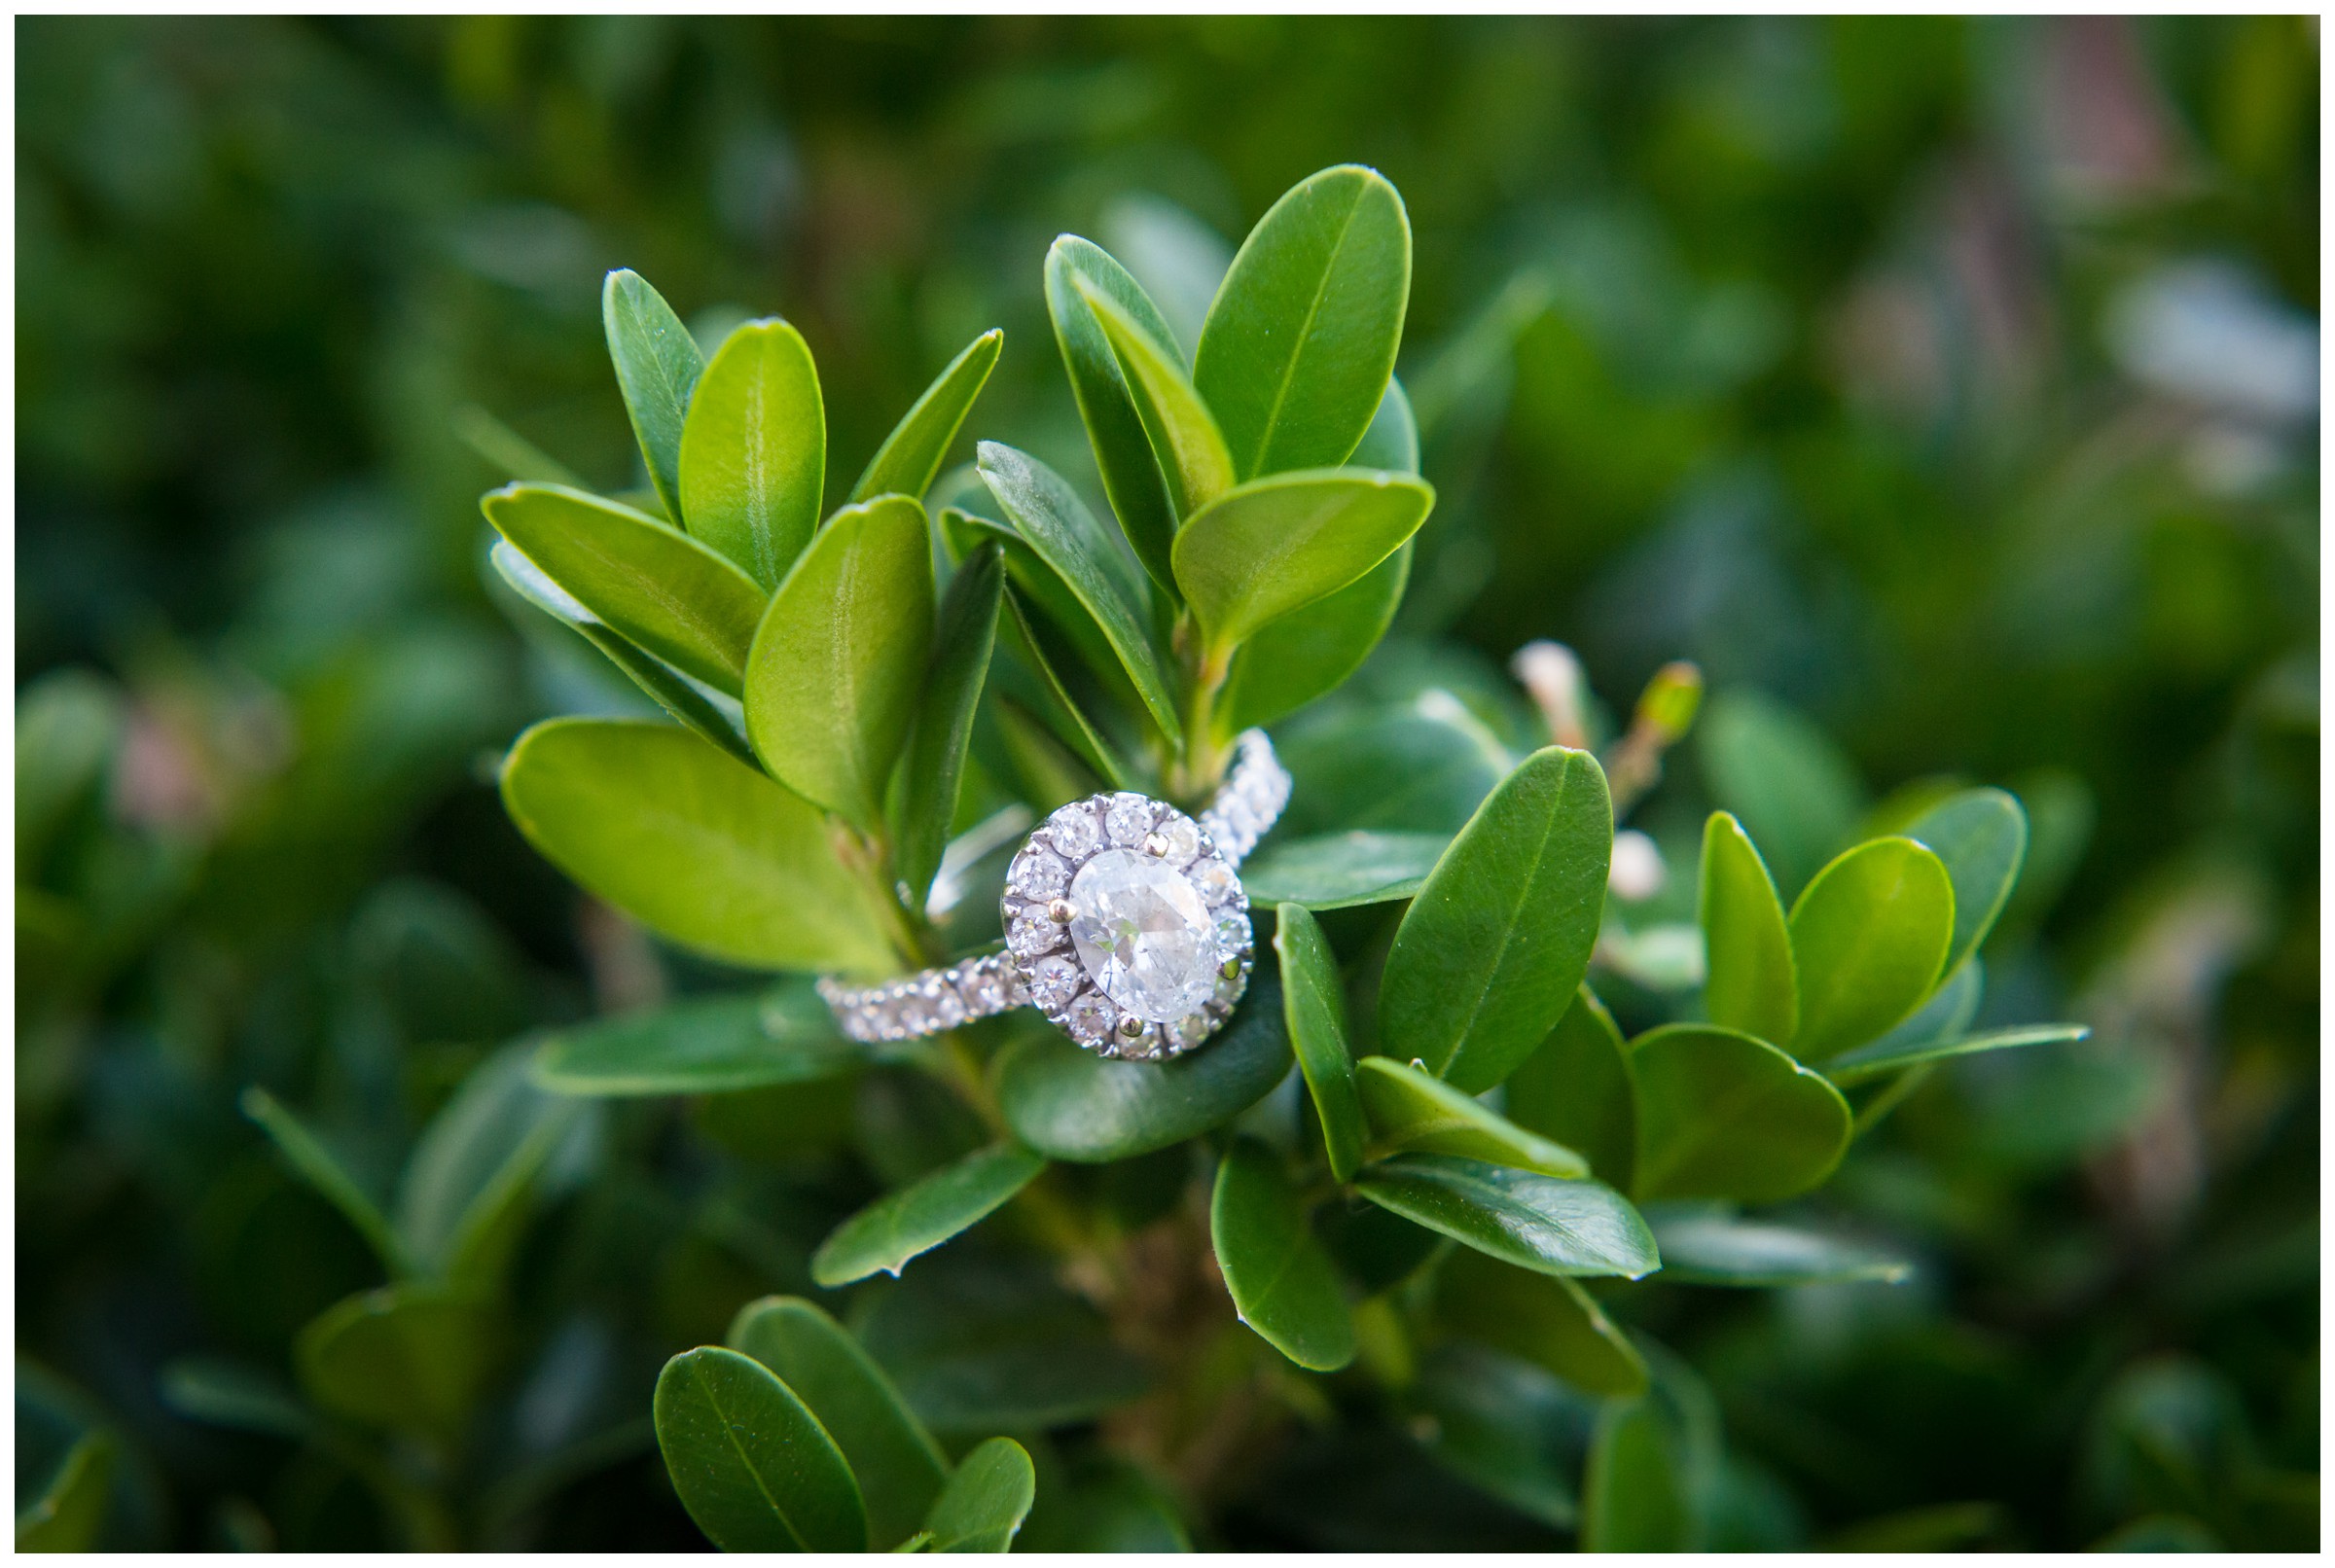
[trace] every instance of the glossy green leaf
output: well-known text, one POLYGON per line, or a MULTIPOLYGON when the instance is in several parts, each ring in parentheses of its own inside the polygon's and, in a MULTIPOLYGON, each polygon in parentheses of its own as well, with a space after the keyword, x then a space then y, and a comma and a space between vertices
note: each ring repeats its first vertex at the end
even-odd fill
POLYGON ((1519 1513, 1556 1529, 1570 1530, 1578 1523, 1578 1501, 1570 1479, 1576 1467, 1583 1400, 1534 1365, 1474 1343, 1439 1344, 1426 1358, 1416 1380, 1401 1391, 1401 1408, 1410 1415, 1414 1438, 1439 1464, 1519 1513))
POLYGON ((1954 932, 1942 972, 1952 976, 1981 945, 2012 895, 2025 861, 2029 834, 2026 813, 2016 799, 2004 791, 1988 788, 1960 792, 1937 803, 1903 830, 1903 836, 1923 844, 1939 857, 1953 885, 1954 932))
POLYGON ((920 905, 940 866, 955 813, 978 704, 993 653, 1004 589, 1002 547, 985 543, 958 567, 941 600, 929 670, 913 718, 897 780, 894 824, 894 864, 898 879, 907 885, 913 904, 920 905))
POLYGON ((1298 904, 1282 903, 1276 910, 1275 948, 1279 958, 1286 1024, 1295 1054, 1321 1123, 1329 1165, 1336 1180, 1347 1180, 1360 1163, 1367 1127, 1355 1082, 1355 1070, 1347 1024, 1344 992, 1334 954, 1313 916, 1298 904))
POLYGON ((1755 691, 1719 692, 1707 704, 1697 732, 1702 769, 1716 804, 1734 814, 1759 847, 1782 896, 1788 899, 1851 837, 1862 806, 1862 789, 1850 764, 1827 734, 1805 715, 1755 691))
POLYGON ((347 1298, 305 1326, 293 1345, 294 1361, 306 1395, 325 1409, 367 1425, 446 1435, 458 1430, 483 1389, 492 1359, 491 1322, 485 1301, 475 1294, 434 1285, 398 1285, 347 1298))
POLYGON ((1869 841, 1836 859, 1815 876, 1793 907, 1789 927, 1800 996, 1800 1024, 1790 1048, 1804 1060, 1819 1060, 1880 1036, 1913 1013, 1937 984, 1955 927, 1954 892, 1946 870, 1935 855, 1912 839, 1891 837, 1869 841))
POLYGON ((899 1279, 862 1288, 852 1325, 861 1342, 889 1374, 916 1414, 935 1429, 952 1432, 1022 1430, 1088 1421, 1143 1394, 1152 1381, 1148 1366, 1110 1338, 1107 1326, 1091 1305, 1064 1291, 1043 1262, 948 1248, 899 1279))
POLYGON ((26 1498, 20 1488, 15 1527, 15 1546, 19 1553, 83 1552, 94 1550, 105 1521, 120 1443, 109 1432, 93 1431, 81 1435, 36 1493, 26 1498))
MULTIPOLYGON (((1129 788, 1134 775, 1110 740, 1104 736, 1064 683, 1040 645, 1028 611, 1016 590, 1007 590, 999 630, 1011 653, 1035 681, 1036 720, 1099 780, 1115 788, 1129 788)), ((1090 791, 1073 791, 1065 800, 1090 791)))
POLYGON ((736 697, 707 683, 693 678, 629 641, 599 620, 507 541, 498 539, 491 548, 490 560, 500 577, 524 599, 581 634, 674 719, 751 766, 757 766, 744 731, 743 708, 736 697))
POLYGON ((1011 1439, 998 1437, 986 1440, 965 1456, 934 1504, 924 1526, 930 1538, 927 1550, 933 1552, 1007 1552, 1035 1500, 1035 1471, 1028 1454, 1011 1439))
POLYGON ((1302 724, 1275 739, 1281 758, 1296 784, 1277 835, 1292 839, 1335 832, 1357 831, 1432 833, 1448 838, 1465 825, 1487 796, 1512 769, 1513 760, 1497 739, 1454 700, 1352 709, 1302 724))
POLYGON ((658 292, 632 270, 610 271, 604 283, 602 306, 605 337, 628 412, 653 485, 670 518, 682 518, 680 479, 682 439, 693 391, 705 365, 696 340, 658 292))
POLYGON ((880 828, 886 787, 927 679, 934 633, 935 598, 930 532, 920 504, 902 496, 886 496, 839 511, 821 529, 773 595, 753 641, 743 690, 748 733, 767 769, 796 793, 872 834, 880 828))
POLYGON ((882 974, 897 963, 868 892, 835 860, 820 813, 800 798, 688 732, 656 723, 554 719, 523 733, 505 762, 501 788, 510 815, 528 840, 573 879, 670 940, 735 963, 766 968, 882 974))
POLYGON ((1002 349, 1003 332, 993 329, 977 338, 946 368, 897 424, 852 487, 848 501, 861 502, 886 492, 921 500, 934 482, 949 450, 996 364, 1002 349))
POLYGON ((1561 1179, 1448 1155, 1409 1154, 1363 1168, 1354 1182, 1361 1194, 1394 1213, 1504 1262, 1544 1274, 1641 1276, 1661 1266, 1652 1234, 1634 1207, 1618 1194, 1594 1181, 1561 1179))
POLYGON ((1295 186, 1269 210, 1241 246, 1206 318, 1196 358, 1194 380, 1222 427, 1239 478, 1334 465, 1346 461, 1369 426, 1390 377, 1401 339, 1410 285, 1411 236, 1403 201, 1392 186, 1373 170, 1346 165, 1323 170, 1295 186))
POLYGON ((2090 1028, 2077 1024, 2043 1024, 1948 1036, 1922 1042, 1885 1040, 1827 1059, 1822 1065, 1823 1075, 1838 1085, 1851 1085, 1923 1064, 1996 1051, 2043 1045, 2071 1044, 2089 1037, 2090 1028))
POLYGON ((872 1547, 882 1550, 916 1534, 948 1479, 947 1459, 881 1370, 849 1334, 813 1303, 794 1298, 769 1297, 741 1306, 724 1339, 729 1347, 759 1362, 807 1407, 841 1452, 861 1490, 872 1547))
POLYGON ((1165 478, 1173 517, 1185 520, 1231 488, 1235 481, 1232 459, 1214 420, 1184 370, 1180 354, 1168 338, 1150 333, 1128 308, 1091 282, 1081 278, 1074 285, 1098 323, 1121 368, 1160 471, 1165 478))
POLYGON ((1350 586, 1386 560, 1418 530, 1433 505, 1434 490, 1422 481, 1383 470, 1314 469, 1280 473, 1241 483, 1189 517, 1176 538, 1172 552, 1176 581, 1212 643, 1229 649, 1276 620, 1350 586))
POLYGON ((1420 437, 1417 417, 1400 377, 1390 379, 1370 423, 1357 445, 1344 461, 1350 466, 1386 470, 1416 475, 1420 473, 1420 437))
POLYGON ((1465 1092, 1479 1092, 1499 1082, 1536 1049, 1567 1009, 1586 973, 1602 908, 1613 822, 1602 771, 1590 754, 1552 746, 1528 757, 1482 803, 1413 900, 1396 933, 1382 980, 1379 1019, 1380 1050, 1400 1059, 1417 1059, 1465 1092))
POLYGON ((1659 1027, 1634 1040, 1630 1061, 1636 1091, 1638 1146, 1633 1194, 1642 1202, 1660 1198, 1721 1198, 1752 1203, 1778 1201, 1814 1188, 1828 1177, 1847 1149, 1851 1120, 1846 1103, 1832 1085, 1775 1047, 1749 1036, 1712 1026, 1687 1024, 1659 1027))
POLYGON ((1911 1275, 1913 1266, 1907 1260, 1877 1249, 1792 1227, 1712 1216, 1657 1217, 1651 1221, 1665 1260, 1664 1278, 1674 1283, 1763 1288, 1830 1283, 1873 1282, 1899 1283, 1911 1275))
POLYGON ((1414 1066, 1372 1055, 1355 1065, 1360 1097, 1371 1130, 1373 1155, 1403 1152, 1463 1156, 1491 1163, 1575 1179, 1591 1174, 1587 1160, 1573 1151, 1517 1125, 1468 1095, 1414 1066))
POLYGON ((1159 1150, 1223 1124, 1269 1093, 1288 1072, 1292 1057, 1277 978, 1260 968, 1232 1019, 1201 1049, 1161 1064, 1112 1060, 1081 1048, 1053 1027, 1033 1028, 1001 1053, 993 1069, 999 1107, 1016 1137, 1044 1156, 1072 1162, 1102 1163, 1159 1150))
POLYGON ((1402 901, 1414 897, 1451 841, 1447 835, 1360 831, 1272 842, 1242 868, 1242 883, 1253 903, 1286 903, 1316 910, 1402 901))
POLYGON ((1511 1122, 1583 1154, 1597 1178, 1625 1192, 1631 1189, 1635 1165, 1637 1115, 1628 1049, 1610 1015, 1585 984, 1545 1041, 1505 1082, 1505 1110, 1511 1122))
POLYGON ((244 1115, 261 1127, 297 1174, 345 1217, 394 1277, 409 1266, 405 1252, 379 1206, 329 1148, 289 1109, 264 1088, 253 1085, 242 1092, 240 1103, 244 1115))
POLYGON ((980 473, 1023 539, 1060 577, 1102 631, 1147 710, 1166 735, 1176 736, 1180 730, 1162 657, 1152 640, 1145 586, 1140 572, 1113 542, 1065 481, 1039 461, 1001 444, 983 442, 979 447, 980 473))
POLYGON ((1047 257, 1044 272, 1046 298, 1057 339, 1110 506, 1138 560, 1164 590, 1175 590, 1168 557, 1178 520, 1124 371, 1084 291, 1111 298, 1156 341, 1173 341, 1171 331, 1143 289, 1115 259, 1084 238, 1065 234, 1056 240, 1047 257))
POLYGON ((1584 1551, 1680 1551, 1694 1549, 1697 1533, 1683 1459, 1652 1396, 1606 1405, 1599 1414, 1584 1477, 1581 1547, 1584 1551))
POLYGON ((1414 544, 1408 542, 1350 585, 1262 625, 1240 646, 1233 661, 1219 708, 1226 733, 1275 723, 1339 687, 1360 667, 1389 629, 1408 585, 1414 544))
POLYGON ((1045 1168, 1044 1158, 1009 1141, 978 1152, 871 1204, 843 1222, 823 1242, 811 1259, 811 1277, 822 1287, 833 1289, 883 1271, 897 1275, 910 1260, 965 1231, 1007 1202, 1045 1168))
POLYGON ((700 1347, 669 1359, 658 1379, 654 1401, 655 1431, 675 1489, 691 1516, 719 1549, 731 1551, 861 1551, 868 1546, 868 1526, 860 1490, 842 1453, 819 1422, 788 1387, 756 1361, 726 1348, 700 1347))
POLYGON ((508 542, 600 622, 677 669, 733 695, 739 693, 755 629, 764 615, 765 595, 753 580, 720 554, 676 529, 615 502, 553 486, 516 485, 490 492, 481 503, 486 517, 508 542))
POLYGON ((1785 913, 1766 867, 1739 823, 1726 812, 1714 812, 1706 823, 1702 855, 1698 915, 1704 937, 1706 970, 1704 1004, 1712 1022, 1774 1042, 1790 1043, 1798 1023, 1797 984, 1785 913))
MULTIPOLYGON (((1574 1280, 1522 1269, 1474 1250, 1455 1250, 1439 1266, 1435 1279, 1434 1315, 1445 1330, 1529 1361, 1588 1394, 1623 1397, 1642 1391, 1648 1382, 1644 1360, 1623 1332, 1611 1322, 1587 1291, 1574 1280)), ((1666 1278, 1671 1263, 1665 1249, 1662 1261, 1666 1278)))
POLYGON ((792 324, 774 318, 745 323, 731 334, 706 365, 691 399, 680 446, 679 494, 687 530, 742 568, 767 592, 775 589, 812 536, 821 515, 826 458, 825 415, 817 374, 809 349, 792 324))
POLYGON ((1252 1138, 1234 1140, 1219 1164, 1209 1213, 1214 1255, 1240 1320, 1296 1365, 1317 1372, 1333 1371, 1352 1361, 1356 1346, 1352 1313, 1329 1258, 1309 1225, 1308 1209, 1275 1151, 1252 1138))
POLYGON ((532 1081, 528 1050, 514 1046, 491 1056, 475 1069, 428 1123, 416 1141, 399 1184, 395 1212, 396 1230, 404 1252, 419 1268, 454 1281, 486 1283, 500 1268, 546 1167, 571 1138, 591 1134, 586 1123, 597 1110, 548 1092, 532 1081))
POLYGON ((826 1005, 805 984, 795 984, 766 996, 737 995, 691 999, 646 1013, 621 1015, 554 1030, 542 1043, 533 1060, 534 1079, 547 1089, 570 1095, 620 1096, 712 1094, 834 1078, 855 1071, 867 1059, 868 1050, 841 1035, 826 1005))

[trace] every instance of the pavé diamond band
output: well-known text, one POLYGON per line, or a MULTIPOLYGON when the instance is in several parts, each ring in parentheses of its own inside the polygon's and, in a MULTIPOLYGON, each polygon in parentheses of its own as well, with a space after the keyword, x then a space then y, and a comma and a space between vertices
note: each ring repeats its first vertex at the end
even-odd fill
POLYGON ((1031 833, 1011 863, 1001 906, 1006 949, 864 988, 822 978, 817 988, 847 1035, 864 1042, 896 1041, 929 1034, 1029 1004, 1083 1046, 1113 1057, 1158 1062, 1192 1050, 1217 1031, 1246 987, 1254 959, 1248 905, 1236 869, 1284 809, 1292 784, 1262 730, 1239 735, 1234 765, 1217 796, 1196 820, 1164 802, 1128 792, 1100 794, 1061 806, 1031 833))

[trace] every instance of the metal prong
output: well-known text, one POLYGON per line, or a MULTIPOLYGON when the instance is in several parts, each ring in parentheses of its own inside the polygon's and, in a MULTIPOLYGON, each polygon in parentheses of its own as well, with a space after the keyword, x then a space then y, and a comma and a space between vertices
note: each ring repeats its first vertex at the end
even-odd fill
POLYGON ((1147 834, 1142 842, 1142 847, 1147 854, 1156 858, 1164 858, 1168 852, 1170 845, 1166 836, 1156 831, 1147 834))
POLYGON ((1054 923, 1066 925, 1073 919, 1075 912, 1074 907, 1068 900, 1059 898, 1049 902, 1046 907, 1047 915, 1054 923))
POLYGON ((1146 1026, 1143 1020, 1132 1015, 1123 1015, 1119 1022, 1118 1031, 1122 1037, 1131 1041, 1137 1040, 1143 1036, 1146 1026))

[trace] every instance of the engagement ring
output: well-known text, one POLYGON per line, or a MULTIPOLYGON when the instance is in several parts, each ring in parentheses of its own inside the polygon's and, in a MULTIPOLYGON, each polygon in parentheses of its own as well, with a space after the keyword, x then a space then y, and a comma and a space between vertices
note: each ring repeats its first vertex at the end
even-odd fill
POLYGON ((1100 794, 1061 806, 1031 833, 1011 863, 1001 906, 1006 949, 864 988, 822 978, 817 988, 848 1036, 865 1043, 911 1039, 1031 1004, 1079 1044, 1109 1057, 1163 1061, 1201 1046, 1220 1027, 1245 989, 1253 964, 1252 928, 1237 867, 1282 812, 1292 784, 1261 730, 1239 736, 1235 764, 1214 801, 1195 819, 1166 802, 1129 791, 1100 794))

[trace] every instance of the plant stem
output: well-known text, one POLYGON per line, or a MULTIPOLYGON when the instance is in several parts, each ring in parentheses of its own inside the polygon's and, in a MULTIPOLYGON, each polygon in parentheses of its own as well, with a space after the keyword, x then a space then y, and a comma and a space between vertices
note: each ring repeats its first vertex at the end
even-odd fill
MULTIPOLYGON (((1182 755, 1169 779, 1169 793, 1186 805, 1197 803, 1221 781, 1226 758, 1215 737, 1215 702, 1229 674, 1232 649, 1203 645, 1189 674, 1182 755)), ((1178 641, 1190 646, 1194 639, 1179 636, 1178 641)))

